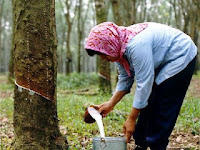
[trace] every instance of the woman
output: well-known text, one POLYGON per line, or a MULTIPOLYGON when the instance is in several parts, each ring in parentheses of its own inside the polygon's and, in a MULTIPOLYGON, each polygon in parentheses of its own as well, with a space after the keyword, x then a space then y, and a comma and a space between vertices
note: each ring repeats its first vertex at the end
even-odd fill
POLYGON ((85 48, 90 56, 96 54, 107 61, 116 62, 119 73, 116 91, 109 101, 100 105, 99 106, 99 110, 104 116, 111 111, 114 107, 122 98, 125 94, 129 93, 135 78, 136 82, 136 89, 131 112, 123 127, 123 132, 124 132, 128 143, 133 134, 137 147, 135 149, 142 149, 146 150, 148 146, 153 150, 165 150, 168 144, 168 139, 173 129, 181 107, 182 103, 190 82, 194 69, 197 52, 197 48, 189 36, 178 30, 162 24, 154 23, 142 23, 127 27, 118 26, 111 22, 105 22, 92 28, 86 43, 85 48), (138 118, 137 125, 136 122, 137 117, 138 118))

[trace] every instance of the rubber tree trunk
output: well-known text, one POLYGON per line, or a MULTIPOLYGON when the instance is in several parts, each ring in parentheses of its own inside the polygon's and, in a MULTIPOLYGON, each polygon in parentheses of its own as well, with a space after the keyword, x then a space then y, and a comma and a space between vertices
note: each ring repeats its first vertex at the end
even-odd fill
POLYGON ((2 45, 1 42, 2 44, 1 40, 2 28, 2 22, 3 10, 4 0, 1 0, 0 3, 0 73, 1 71, 1 70, 3 62, 1 59, 3 58, 2 53, 2 47, 1 49, 2 45))
POLYGON ((112 5, 112 10, 114 18, 114 21, 117 25, 121 26, 125 25, 122 23, 124 23, 123 14, 122 13, 123 10, 122 7, 123 9, 122 5, 123 7, 122 3, 123 4, 121 0, 110 0, 110 1, 112 5))
POLYGON ((65 70, 67 76, 68 75, 71 73, 72 69, 72 57, 70 45, 70 40, 71 40, 70 36, 72 29, 72 22, 70 22, 69 17, 69 13, 68 11, 66 15, 65 15, 68 26, 67 32, 68 30, 67 34, 66 45, 66 58, 65 62, 66 66, 66 72, 65 70))
MULTIPOLYGON (((114 23, 115 23, 120 26, 123 26, 124 24, 123 25, 124 21, 122 11, 123 10, 122 7, 123 5, 121 4, 123 4, 121 0, 110 0, 110 1, 112 5, 112 11, 114 18, 114 23)), ((114 84, 116 84, 113 86, 117 86, 116 85, 118 81, 118 71, 116 71, 115 82, 114 84)))
POLYGON ((14 35, 14 54, 16 85, 14 93, 14 140, 11 146, 11 149, 18 150, 63 150, 69 148, 66 139, 61 134, 59 130, 58 123, 56 100, 56 87, 57 65, 56 53, 57 43, 55 24, 55 0, 45 0, 41 1, 37 0, 31 0, 27 1, 21 0, 14 0, 14 5, 13 9, 14 13, 14 35))
POLYGON ((78 0, 80 1, 77 3, 79 3, 78 8, 78 24, 77 29, 78 27, 78 34, 77 32, 78 36, 78 51, 77 55, 78 53, 77 61, 78 65, 77 63, 78 68, 77 66, 77 72, 80 73, 81 73, 81 45, 82 37, 83 31, 82 33, 81 26, 83 25, 80 25, 84 22, 81 22, 81 18, 82 6, 82 0, 78 0))
MULTIPOLYGON (((67 31, 66 46, 66 53, 65 68, 66 66, 65 70, 67 76, 68 75, 72 72, 72 54, 70 45, 71 37, 71 33, 72 29, 73 21, 75 17, 71 18, 70 15, 70 2, 69 0, 65 0, 65 4, 67 11, 66 15, 65 13, 65 17, 67 24, 67 31)), ((75 10, 76 12, 76 7, 75 10)), ((64 13, 64 8, 63 11, 64 13)))
MULTIPOLYGON (((104 60, 100 59, 100 57, 97 58, 97 62, 99 77, 99 84, 100 92, 105 93, 106 93, 110 94, 111 92, 111 82, 110 78, 111 80, 110 73, 110 63, 104 60)), ((97 24, 107 21, 107 9, 106 4, 104 0, 95 0, 95 6, 96 14, 97 24)))

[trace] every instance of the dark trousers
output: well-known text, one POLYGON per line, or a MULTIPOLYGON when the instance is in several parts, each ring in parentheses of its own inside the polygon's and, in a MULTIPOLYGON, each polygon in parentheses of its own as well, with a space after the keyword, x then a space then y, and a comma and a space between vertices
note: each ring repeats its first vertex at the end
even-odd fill
POLYGON ((196 58, 194 58, 188 65, 184 70, 172 77, 166 80, 159 85, 154 83, 150 97, 148 101, 148 105, 146 108, 142 109, 137 122, 133 136, 135 140, 135 144, 145 148, 149 147, 153 150, 165 150, 168 144, 168 139, 174 127, 184 98, 192 77, 194 71, 196 58))

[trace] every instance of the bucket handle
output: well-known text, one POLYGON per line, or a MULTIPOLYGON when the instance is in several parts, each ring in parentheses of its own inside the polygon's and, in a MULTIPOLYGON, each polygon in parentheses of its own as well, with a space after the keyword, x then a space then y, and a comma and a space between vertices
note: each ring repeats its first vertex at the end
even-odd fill
POLYGON ((100 145, 101 149, 102 150, 104 150, 107 146, 105 139, 106 138, 101 137, 100 145))

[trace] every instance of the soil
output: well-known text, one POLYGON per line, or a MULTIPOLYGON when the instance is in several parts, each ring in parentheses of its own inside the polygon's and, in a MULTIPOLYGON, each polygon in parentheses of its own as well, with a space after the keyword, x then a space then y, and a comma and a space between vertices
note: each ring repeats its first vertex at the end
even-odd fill
POLYGON ((190 85, 192 86, 189 86, 188 93, 190 93, 185 96, 191 96, 195 98, 200 98, 200 79, 196 78, 193 78, 190 85))

